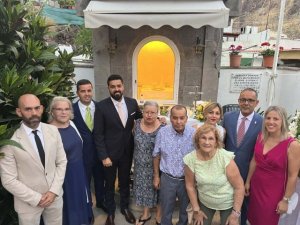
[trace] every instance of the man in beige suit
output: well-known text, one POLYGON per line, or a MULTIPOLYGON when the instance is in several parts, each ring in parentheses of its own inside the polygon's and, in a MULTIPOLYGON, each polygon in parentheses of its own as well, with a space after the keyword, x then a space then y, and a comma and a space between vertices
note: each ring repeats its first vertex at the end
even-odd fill
POLYGON ((40 104, 40 100, 34 95, 30 94, 26 94, 19 97, 18 106, 16 110, 17 115, 23 119, 20 127, 13 135, 12 139, 21 144, 24 150, 11 146, 4 147, 1 151, 6 155, 0 162, 0 170, 2 183, 5 188, 14 195, 14 203, 15 209, 18 214, 20 225, 39 225, 41 214, 46 225, 62 225, 62 208, 63 204, 62 195, 62 186, 64 179, 67 161, 60 135, 56 127, 46 124, 40 122, 44 107, 40 104))

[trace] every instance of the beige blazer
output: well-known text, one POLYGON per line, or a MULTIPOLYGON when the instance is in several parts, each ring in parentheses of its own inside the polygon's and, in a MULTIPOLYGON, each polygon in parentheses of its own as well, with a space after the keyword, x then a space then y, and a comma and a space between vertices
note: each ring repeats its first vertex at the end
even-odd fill
POLYGON ((45 164, 45 169, 43 166, 39 157, 22 126, 16 130, 12 138, 23 146, 24 150, 11 146, 4 146, 1 150, 6 155, 0 162, 0 171, 2 184, 6 189, 14 195, 14 202, 15 210, 19 213, 32 213, 43 209, 37 206, 43 193, 50 191, 56 194, 60 199, 63 193, 62 186, 64 179, 67 161, 60 134, 56 127, 48 124, 41 123, 41 127, 44 138, 45 164))

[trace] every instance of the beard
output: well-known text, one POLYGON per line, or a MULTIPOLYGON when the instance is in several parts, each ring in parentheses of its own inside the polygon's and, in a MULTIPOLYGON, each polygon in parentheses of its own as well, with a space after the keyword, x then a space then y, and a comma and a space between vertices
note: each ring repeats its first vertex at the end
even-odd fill
POLYGON ((110 93, 110 94, 113 99, 117 101, 118 101, 122 98, 123 94, 121 92, 117 91, 118 92, 110 93))
POLYGON ((41 116, 33 116, 29 118, 22 117, 22 120, 24 124, 33 129, 37 128, 41 120, 41 116))

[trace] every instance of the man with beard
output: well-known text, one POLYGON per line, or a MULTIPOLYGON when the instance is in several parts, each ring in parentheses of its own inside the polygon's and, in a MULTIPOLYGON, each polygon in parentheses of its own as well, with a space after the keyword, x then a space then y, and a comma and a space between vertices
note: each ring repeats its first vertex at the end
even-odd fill
POLYGON ((105 198, 108 216, 105 225, 115 225, 114 221, 116 206, 114 198, 116 174, 118 174, 118 177, 120 189, 120 205, 121 211, 128 223, 135 223, 135 218, 131 211, 128 209, 129 203, 130 192, 129 188, 130 174, 133 152, 133 138, 132 131, 135 120, 142 117, 142 113, 140 110, 136 100, 134 99, 123 96, 124 89, 123 78, 119 75, 112 75, 108 77, 107 83, 110 97, 103 100, 96 104, 96 108, 94 120, 94 136, 96 148, 98 152, 99 157, 102 161, 104 167, 105 181, 105 198))
MULTIPOLYGON (((223 121, 223 126, 226 130, 225 147, 226 150, 234 152, 235 156, 234 159, 239 169, 241 175, 245 183, 248 173, 249 169, 249 165, 253 155, 254 149, 258 134, 261 131, 263 119, 259 114, 254 111, 259 102, 258 97, 257 91, 251 88, 246 88, 240 92, 238 101, 240 110, 225 113, 223 121)), ((248 199, 246 196, 243 203, 241 213, 241 225, 246 225, 248 203, 248 199)))
POLYGON ((16 113, 22 120, 21 126, 15 132, 12 139, 21 145, 23 149, 12 146, 6 146, 1 150, 5 155, 0 164, 0 168, 2 184, 8 191, 14 195, 14 206, 18 216, 20 225, 39 225, 41 215, 46 225, 62 225, 62 208, 63 206, 62 193, 63 195, 62 186, 64 179, 67 161, 60 134, 55 126, 45 124, 40 122, 44 107, 40 104, 40 100, 35 95, 29 94, 24 94, 19 98, 16 113))

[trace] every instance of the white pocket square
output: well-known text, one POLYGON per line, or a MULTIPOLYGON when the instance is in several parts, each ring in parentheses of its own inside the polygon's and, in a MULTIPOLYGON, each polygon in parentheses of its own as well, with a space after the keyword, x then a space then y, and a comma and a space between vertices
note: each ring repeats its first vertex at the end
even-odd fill
POLYGON ((134 112, 130 114, 130 116, 134 115, 136 112, 134 112))

